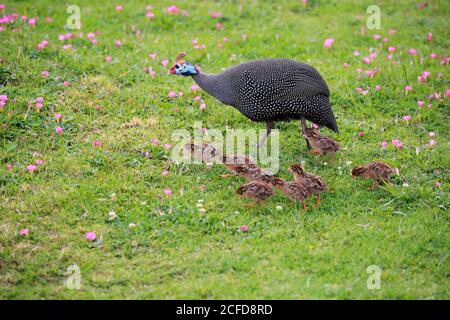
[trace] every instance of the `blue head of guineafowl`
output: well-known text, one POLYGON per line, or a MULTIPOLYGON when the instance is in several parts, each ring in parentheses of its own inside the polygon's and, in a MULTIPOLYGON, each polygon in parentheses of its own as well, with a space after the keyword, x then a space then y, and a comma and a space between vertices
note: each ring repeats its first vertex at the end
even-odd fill
POLYGON ((183 52, 181 52, 176 58, 175 64, 169 69, 168 74, 174 74, 182 76, 189 76, 196 75, 198 72, 195 66, 190 63, 183 60, 181 59, 187 54, 183 52))

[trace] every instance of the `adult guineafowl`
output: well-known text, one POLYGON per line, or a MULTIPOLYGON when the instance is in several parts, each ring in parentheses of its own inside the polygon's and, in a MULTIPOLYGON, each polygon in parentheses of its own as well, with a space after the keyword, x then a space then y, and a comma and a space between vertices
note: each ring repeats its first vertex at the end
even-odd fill
POLYGON ((254 60, 234 66, 219 74, 210 74, 202 72, 197 66, 183 60, 186 54, 182 52, 177 56, 175 64, 170 68, 169 73, 184 76, 191 76, 202 89, 225 104, 233 106, 248 118, 254 121, 267 123, 267 130, 257 146, 262 146, 271 131, 275 121, 293 119, 301 119, 301 127, 304 136, 306 129, 306 123, 305 119, 317 124, 325 126, 338 133, 338 129, 334 115, 329 102, 329 89, 322 76, 312 67, 306 64, 287 59, 278 58, 254 60))

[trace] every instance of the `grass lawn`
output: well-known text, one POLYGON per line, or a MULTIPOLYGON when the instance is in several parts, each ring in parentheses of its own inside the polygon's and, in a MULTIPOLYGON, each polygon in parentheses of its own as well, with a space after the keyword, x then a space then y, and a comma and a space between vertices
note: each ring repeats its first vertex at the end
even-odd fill
POLYGON ((73 1, 81 10, 81 30, 65 29, 67 17, 65 1, 6 1, 0 16, 18 13, 17 21, 0 25, 0 94, 8 97, 0 113, 0 299, 179 299, 354 299, 449 299, 449 205, 449 82, 448 59, 450 2, 435 0, 422 9, 418 1, 378 1, 381 11, 381 29, 366 28, 367 7, 375 1, 309 1, 305 7, 301 1, 159 1, 146 10, 147 1, 73 1), (248 208, 250 200, 236 197, 236 189, 245 181, 241 178, 223 179, 224 167, 199 164, 169 164, 173 130, 182 129, 193 130, 194 121, 201 121, 204 128, 264 129, 264 124, 250 122, 234 108, 226 106, 200 90, 192 92, 193 79, 166 75, 167 71, 179 51, 187 51, 187 61, 200 64, 204 71, 215 73, 241 62, 264 57, 286 57, 312 65, 326 78, 340 131, 339 136, 323 128, 323 133, 335 137, 343 147, 331 164, 328 159, 310 154, 300 134, 297 121, 280 123, 280 177, 292 179, 286 168, 293 163, 303 161, 307 170, 322 175, 330 187, 319 208, 306 211, 278 193, 261 205, 248 208), (380 159, 399 169, 391 186, 384 185, 372 191, 369 180, 351 179, 351 167, 380 159), (63 285, 69 266, 76 264, 80 268, 81 288, 73 291, 63 285), (369 265, 381 268, 381 288, 371 291, 367 286, 369 265), (170 4, 182 9, 179 13, 167 14, 170 4), (194 97, 200 96, 207 109, 201 110, 194 97), (96 241, 88 241, 84 234, 95 231, 96 241), (323 48, 326 38, 334 38, 331 48, 323 48), (167 97, 170 91, 185 93, 173 99, 167 97), (403 148, 393 146, 392 139, 399 139, 403 148), (418 79, 426 70, 431 74, 422 81, 418 79), (72 39, 57 39, 71 31, 72 39), (154 12, 154 18, 146 17, 146 12, 154 12), (115 9, 116 4, 123 4, 120 12, 115 9), (192 39, 198 39, 197 50, 192 39))

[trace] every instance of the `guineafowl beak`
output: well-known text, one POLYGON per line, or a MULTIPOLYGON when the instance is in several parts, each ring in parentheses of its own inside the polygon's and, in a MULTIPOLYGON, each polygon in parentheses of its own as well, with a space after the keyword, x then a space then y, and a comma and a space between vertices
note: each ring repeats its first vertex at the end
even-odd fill
POLYGON ((175 65, 171 67, 168 72, 168 75, 176 74, 175 65))

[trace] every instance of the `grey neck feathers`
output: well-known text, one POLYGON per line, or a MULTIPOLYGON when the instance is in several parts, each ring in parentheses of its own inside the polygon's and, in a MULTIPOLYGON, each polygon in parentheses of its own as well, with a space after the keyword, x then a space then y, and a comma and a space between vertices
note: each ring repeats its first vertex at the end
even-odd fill
POLYGON ((192 77, 197 84, 205 91, 219 100, 223 103, 229 105, 233 105, 232 94, 231 81, 227 77, 222 74, 213 74, 205 73, 198 71, 197 75, 193 75, 192 77))

